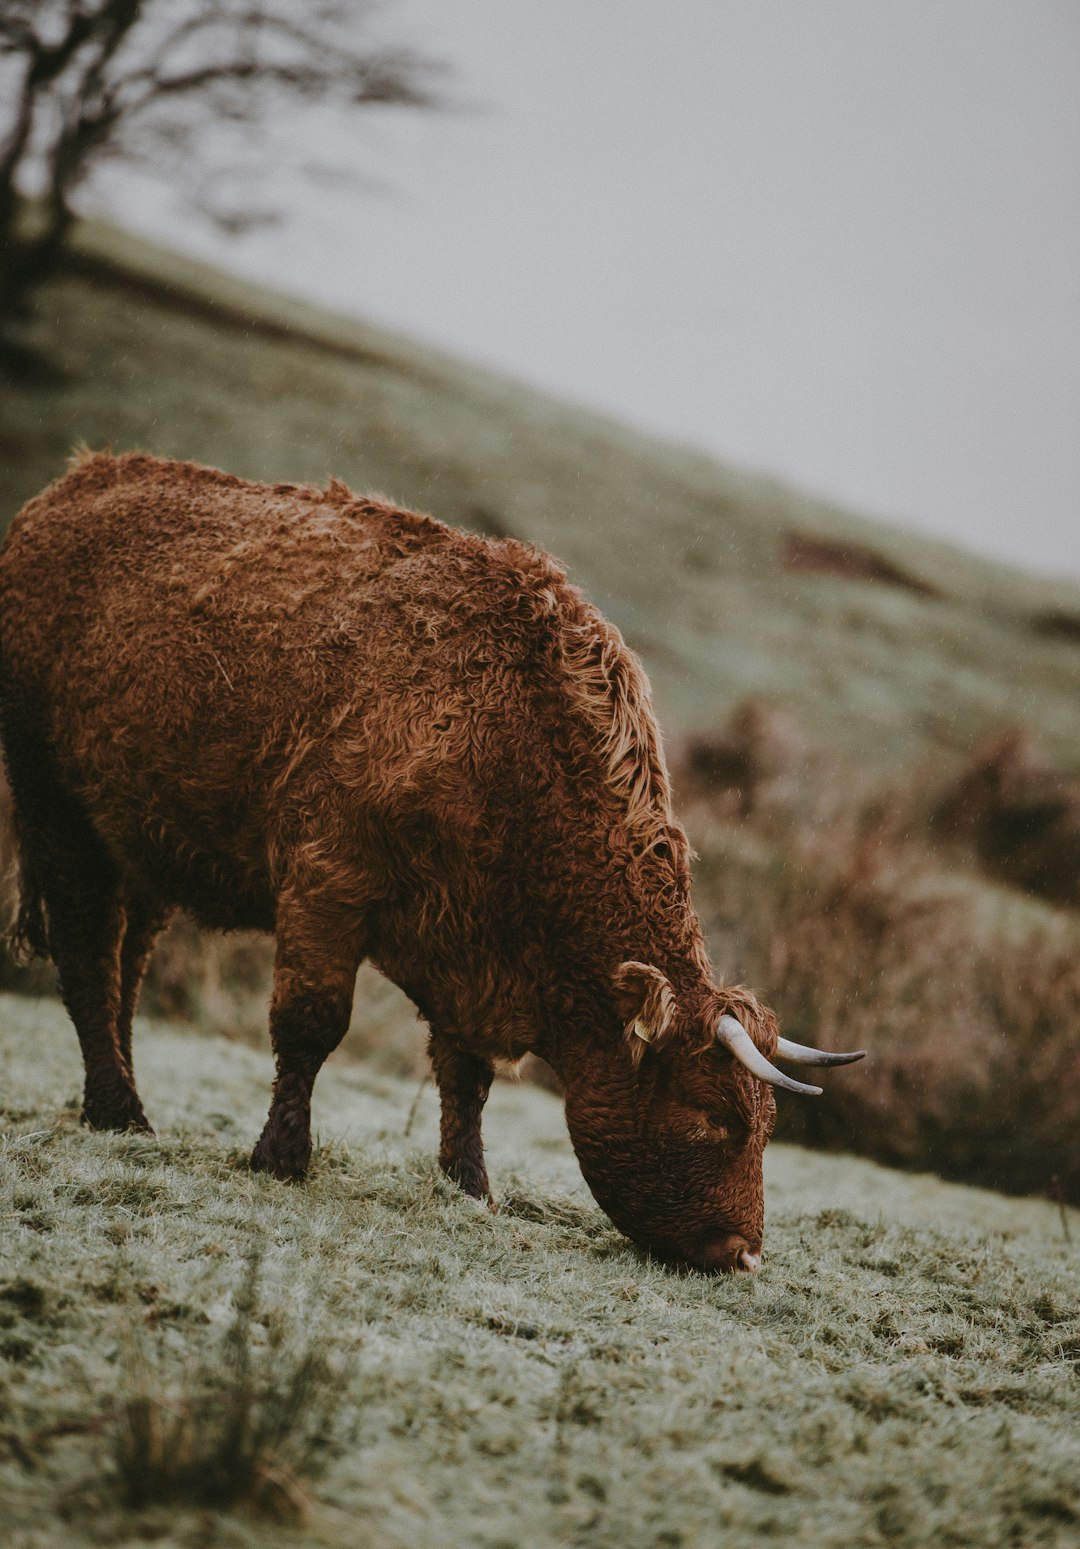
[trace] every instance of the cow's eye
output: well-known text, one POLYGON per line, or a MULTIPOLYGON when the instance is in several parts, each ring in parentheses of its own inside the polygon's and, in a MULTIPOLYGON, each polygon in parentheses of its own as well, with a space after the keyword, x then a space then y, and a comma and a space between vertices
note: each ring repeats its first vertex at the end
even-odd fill
POLYGON ((730 1132, 725 1116, 720 1113, 705 1113, 706 1121, 714 1138, 719 1139, 728 1139, 730 1132))

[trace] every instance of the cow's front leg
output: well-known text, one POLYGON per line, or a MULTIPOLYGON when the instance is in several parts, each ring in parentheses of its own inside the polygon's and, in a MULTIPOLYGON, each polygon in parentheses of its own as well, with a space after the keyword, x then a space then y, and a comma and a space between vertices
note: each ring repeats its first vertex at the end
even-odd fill
POLYGON ((273 993, 270 1014, 270 1032, 277 1067, 270 1112, 251 1159, 252 1169, 269 1173, 284 1181, 301 1181, 307 1174, 311 1151, 310 1104, 315 1078, 329 1054, 336 1048, 348 1028, 356 972, 362 956, 361 946, 333 921, 308 915, 294 903, 290 908, 279 907, 273 993))
POLYGON ((430 1053, 441 1102, 439 1163, 443 1171, 470 1196, 492 1201, 484 1159, 481 1125, 482 1114, 494 1075, 494 1067, 490 1061, 462 1051, 446 1039, 433 1033, 430 1042, 430 1053))

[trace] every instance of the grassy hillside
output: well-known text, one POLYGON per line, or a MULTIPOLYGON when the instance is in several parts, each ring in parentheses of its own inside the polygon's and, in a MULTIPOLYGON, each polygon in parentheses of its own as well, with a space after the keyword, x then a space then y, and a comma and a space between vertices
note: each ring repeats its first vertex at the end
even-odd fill
MULTIPOLYGON (((63 275, 48 288, 35 329, 42 370, 0 389, 0 522, 59 471, 77 440, 203 459, 254 477, 322 481, 331 473, 466 525, 536 539, 557 553, 645 655, 670 743, 750 765, 742 791, 704 792, 677 770, 680 804, 700 853, 694 892, 720 973, 753 983, 777 1008, 788 1034, 808 1042, 870 1048, 858 1077, 835 1082, 819 1104, 784 1108, 782 1135, 982 1184, 1080 1201, 1080 915, 1018 893, 1016 870, 1057 866, 1080 901, 1080 781, 1053 818, 1053 770, 1080 772, 1080 586, 1036 579, 866 520, 608 421, 359 322, 334 318, 100 228, 85 229, 63 275), (1018 720, 1033 733, 1032 770, 983 825, 996 857, 993 883, 974 871, 972 854, 931 833, 929 805, 983 736, 1018 720), (749 734, 733 743, 719 727, 749 697, 749 734)), ((150 970, 149 1007, 264 1040, 268 946, 205 944, 183 926, 167 935, 150 970)), ((350 1048, 398 1075, 425 1063, 423 1032, 402 997, 365 971, 350 1048)))
POLYGON ((532 538, 556 552, 645 655, 668 730, 714 727, 747 694, 790 708, 821 742, 874 770, 908 768, 930 752, 958 753, 1001 723, 1022 719, 1034 726, 1054 763, 1080 769, 1080 642, 1080 587, 1037 580, 939 544, 865 521, 764 478, 746 475, 360 323, 332 318, 102 229, 85 229, 74 262, 45 295, 35 337, 53 373, 5 390, 0 401, 0 521, 59 471, 75 440, 200 459, 258 478, 324 481, 330 473, 460 523, 532 538), (805 538, 871 550, 867 581, 806 568, 805 538))
POLYGON ((335 1058, 316 1090, 317 1157, 310 1185, 293 1189, 250 1175, 243 1161, 265 1113, 271 1065, 253 1050, 151 1024, 137 1029, 136 1060, 158 1139, 87 1134, 75 1122, 80 1073, 74 1035, 54 1004, 0 999, 0 1219, 0 1482, 6 1543, 17 1549, 76 1544, 430 1546, 742 1546, 751 1542, 828 1545, 1074 1545, 1079 1528, 1080 1215, 776 1146, 768 1152, 766 1265, 754 1280, 678 1275, 645 1261, 611 1228, 583 1191, 555 1099, 531 1087, 497 1087, 487 1126, 498 1215, 456 1194, 434 1170, 435 1104, 429 1088, 405 1137, 416 1087, 335 1058), (272 1413, 274 1429, 245 1483, 241 1461, 252 1449, 237 1419, 258 1427, 272 1413), (179 1505, 169 1497, 187 1457, 198 1462, 179 1505))

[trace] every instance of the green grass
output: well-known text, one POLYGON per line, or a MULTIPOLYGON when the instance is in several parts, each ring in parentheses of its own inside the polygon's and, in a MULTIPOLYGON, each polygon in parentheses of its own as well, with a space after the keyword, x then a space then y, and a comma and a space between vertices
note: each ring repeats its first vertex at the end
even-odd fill
POLYGON ((849 1544, 1074 1545, 1080 1526, 1080 1215, 779 1146, 768 1152, 766 1265, 754 1280, 678 1275, 643 1260, 608 1224, 587 1195, 570 1153, 557 1100, 534 1088, 497 1084, 486 1125, 499 1214, 459 1196, 435 1171, 435 1095, 424 1092, 411 1136, 403 1136, 416 1087, 339 1058, 322 1075, 316 1095, 317 1150, 311 1183, 293 1189, 250 1174, 243 1163, 268 1101, 270 1061, 254 1049, 146 1023, 138 1028, 136 1063, 158 1139, 88 1134, 76 1122, 80 1069, 73 1033, 54 1002, 0 999, 0 1221, 0 1481, 6 1541, 19 1549, 65 1544, 444 1546, 849 1544), (250 1371, 283 1389, 313 1351, 326 1365, 333 1402, 298 1400, 294 1485, 285 1501, 242 1495, 234 1506, 185 1506, 159 1490, 147 1505, 126 1504, 123 1428, 148 1393, 163 1416, 198 1424, 216 1382, 222 1410, 238 1405, 236 1362, 223 1357, 239 1326, 251 1344, 250 1371))
POLYGON ((0 522, 60 471, 75 440, 194 458, 262 479, 324 480, 331 474, 466 525, 505 528, 554 550, 643 653, 656 687, 662 722, 671 730, 715 727, 744 696, 756 694, 793 709, 813 736, 865 768, 888 773, 933 754, 957 754, 1004 721, 1027 720, 1056 764, 1080 766, 1080 645, 1032 632, 1031 617, 1054 609, 1080 617, 1080 586, 1039 580, 938 543, 871 522, 778 484, 649 437, 359 322, 333 318, 101 228, 84 228, 79 242, 90 269, 73 269, 47 289, 35 332, 40 349, 64 374, 52 387, 9 387, 0 397, 0 522), (783 571, 779 557, 790 531, 866 542, 895 564, 941 589, 941 597, 925 597, 875 584, 783 571))

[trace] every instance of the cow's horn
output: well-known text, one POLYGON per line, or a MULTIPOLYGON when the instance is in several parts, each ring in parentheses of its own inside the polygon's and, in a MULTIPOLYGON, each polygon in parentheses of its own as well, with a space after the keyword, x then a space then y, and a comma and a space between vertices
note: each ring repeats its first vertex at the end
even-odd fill
POLYGON ((821 1095, 822 1088, 796 1081, 774 1067, 757 1048, 747 1032, 738 1020, 730 1015, 725 1014, 719 1018, 716 1033, 716 1040, 727 1048, 733 1057, 763 1082, 805 1095, 821 1095))
POLYGON ((794 1042, 781 1037, 777 1043, 777 1057, 792 1063, 809 1066, 828 1067, 849 1064, 865 1057, 866 1051, 862 1050, 851 1052, 828 1052, 794 1042))

